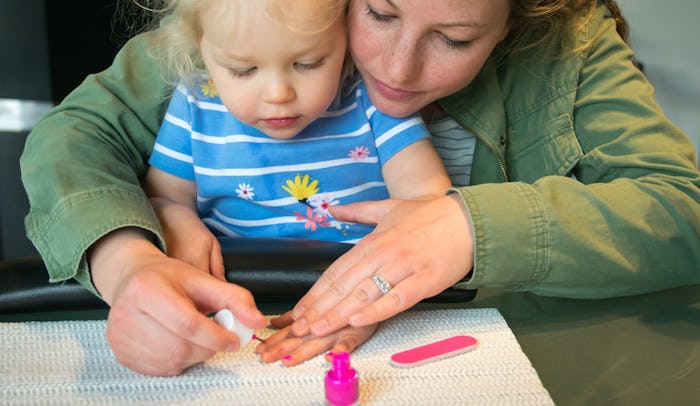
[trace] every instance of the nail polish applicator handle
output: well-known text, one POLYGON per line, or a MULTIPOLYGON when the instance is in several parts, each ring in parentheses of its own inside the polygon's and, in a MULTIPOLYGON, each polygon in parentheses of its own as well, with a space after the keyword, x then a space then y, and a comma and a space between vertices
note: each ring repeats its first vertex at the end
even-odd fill
POLYGON ((240 346, 242 347, 248 344, 253 338, 263 342, 265 341, 255 335, 253 330, 237 320, 231 311, 227 309, 222 309, 215 314, 214 319, 219 325, 232 332, 238 336, 240 346))

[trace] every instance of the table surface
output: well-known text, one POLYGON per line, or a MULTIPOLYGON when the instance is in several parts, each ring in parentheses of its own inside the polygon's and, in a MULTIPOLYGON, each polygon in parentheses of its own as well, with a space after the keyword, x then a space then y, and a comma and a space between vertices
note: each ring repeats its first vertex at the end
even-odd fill
MULTIPOLYGON (((502 314, 555 402, 561 405, 653 405, 669 403, 676 405, 700 405, 700 286, 690 286, 637 296, 598 300, 579 300, 543 297, 525 293, 516 293, 481 289, 474 301, 464 304, 420 304, 419 308, 497 308, 502 314)), ((87 319, 101 319, 106 317, 106 310, 0 315, 0 321, 87 319)), ((280 313, 288 308, 288 304, 267 303, 259 305, 266 314, 280 313)))

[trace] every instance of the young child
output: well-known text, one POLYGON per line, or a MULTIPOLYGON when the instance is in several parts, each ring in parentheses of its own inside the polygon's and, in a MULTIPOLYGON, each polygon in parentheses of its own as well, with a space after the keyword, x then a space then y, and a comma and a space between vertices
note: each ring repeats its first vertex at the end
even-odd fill
POLYGON ((145 185, 164 228, 169 255, 186 259, 194 256, 204 260, 188 260, 223 278, 213 235, 268 236, 315 239, 355 243, 373 229, 369 226, 337 222, 327 213, 330 205, 391 198, 408 199, 443 195, 451 184, 439 158, 429 142, 429 134, 418 116, 392 118, 374 109, 361 80, 349 76, 346 43, 345 0, 308 0, 291 2, 283 0, 180 0, 173 3, 171 12, 156 32, 162 42, 157 54, 165 57, 180 79, 157 138, 145 185), (204 234, 212 238, 193 239, 204 234))

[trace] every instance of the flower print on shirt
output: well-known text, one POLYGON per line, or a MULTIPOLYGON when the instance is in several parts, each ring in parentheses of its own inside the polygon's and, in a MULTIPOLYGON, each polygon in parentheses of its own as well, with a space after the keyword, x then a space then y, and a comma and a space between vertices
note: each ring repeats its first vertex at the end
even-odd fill
POLYGON ((314 214, 326 217, 329 221, 324 223, 324 226, 333 227, 340 231, 346 236, 349 225, 334 219, 328 211, 331 206, 340 204, 340 200, 335 200, 331 193, 321 193, 313 196, 308 199, 308 203, 313 209, 314 214))
POLYGON ((307 200, 309 204, 314 210, 314 212, 322 215, 329 216, 328 209, 333 205, 338 205, 339 201, 334 199, 333 195, 330 193, 320 193, 312 196, 307 200))
POLYGON ((307 174, 303 175, 297 174, 293 181, 288 179, 282 187, 288 193, 295 199, 303 204, 307 204, 307 199, 319 192, 318 184, 318 180, 311 180, 311 177, 307 174))
POLYGON ((214 84, 213 80, 209 79, 205 80, 207 81, 203 81, 200 85, 200 90, 202 94, 203 95, 207 97, 214 98, 219 96, 218 92, 214 84))
POLYGON ((318 180, 313 179, 307 174, 297 174, 292 181, 291 179, 286 180, 286 184, 281 187, 299 202, 306 205, 306 214, 295 212, 297 221, 305 221, 304 228, 315 232, 318 227, 329 227, 333 224, 327 220, 329 216, 327 210, 330 204, 333 204, 332 196, 325 194, 320 196, 316 195, 319 191, 318 180))
POLYGON ((351 159, 356 160, 363 160, 368 157, 370 153, 369 149, 365 146, 356 146, 355 148, 350 151, 348 155, 351 159))
POLYGON ((315 232, 317 227, 329 227, 331 224, 325 220, 327 220, 327 216, 315 213, 311 207, 307 207, 306 212, 306 216, 296 211, 295 213, 297 220, 305 220, 304 229, 310 229, 315 232))
POLYGON ((241 183, 236 190, 236 192, 239 198, 246 200, 253 200, 254 196, 254 188, 250 185, 246 183, 241 183))

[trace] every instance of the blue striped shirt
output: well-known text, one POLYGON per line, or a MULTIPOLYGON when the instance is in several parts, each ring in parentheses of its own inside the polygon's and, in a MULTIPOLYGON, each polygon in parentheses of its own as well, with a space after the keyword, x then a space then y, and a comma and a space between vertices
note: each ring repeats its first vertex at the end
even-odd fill
POLYGON ((372 105, 362 81, 346 85, 341 100, 294 138, 287 140, 273 139, 255 128, 241 122, 228 112, 218 96, 210 97, 206 87, 198 85, 192 89, 180 84, 175 91, 156 141, 150 161, 151 165, 176 176, 196 182, 199 215, 216 235, 285 237, 348 242, 355 243, 374 228, 370 226, 339 222, 329 215, 328 206, 361 201, 385 199, 389 197, 381 172, 381 166, 404 147, 430 136, 421 119, 416 115, 400 119, 384 115, 372 105))

